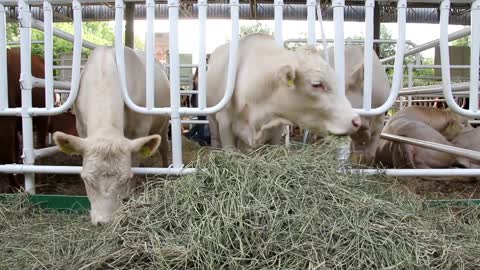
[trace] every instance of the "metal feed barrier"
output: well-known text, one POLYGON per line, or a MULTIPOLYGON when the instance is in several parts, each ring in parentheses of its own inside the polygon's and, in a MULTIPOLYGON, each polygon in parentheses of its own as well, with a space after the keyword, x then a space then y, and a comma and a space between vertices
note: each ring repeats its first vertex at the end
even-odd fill
MULTIPOLYGON (((195 168, 183 168, 181 136, 181 115, 204 115, 218 112, 227 104, 232 96, 236 73, 239 25, 239 0, 230 0, 230 10, 232 34, 231 38, 227 85, 225 95, 219 103, 212 107, 206 107, 206 51, 205 46, 207 10, 207 0, 198 0, 199 10, 199 71, 198 108, 180 107, 178 34, 179 0, 168 0, 170 36, 169 42, 170 56, 170 83, 171 103, 170 107, 158 108, 154 106, 154 58, 153 54, 154 40, 155 0, 124 0, 53 0, 49 1, 35 0, 0 0, 0 117, 8 115, 22 117, 23 143, 23 165, 12 164, 0 165, 0 173, 19 173, 25 175, 25 190, 31 194, 35 193, 35 173, 78 174, 82 168, 77 166, 34 166, 35 156, 51 153, 50 149, 34 150, 33 145, 32 116, 59 114, 68 110, 72 105, 78 93, 82 45, 94 48, 96 46, 82 41, 82 29, 81 4, 100 3, 115 3, 115 37, 116 57, 121 79, 123 97, 128 107, 138 113, 156 115, 170 115, 172 127, 172 148, 173 164, 168 168, 133 168, 134 174, 183 174, 195 172, 195 168), (122 24, 124 15, 124 2, 139 2, 146 3, 147 28, 146 49, 147 58, 146 67, 146 91, 147 95, 145 107, 140 107, 131 100, 126 87, 122 24), (71 89, 69 96, 62 106, 55 108, 53 104, 53 88, 60 83, 53 81, 53 42, 52 35, 64 35, 66 39, 71 37, 53 28, 52 4, 72 4, 75 34, 72 40, 74 44, 72 75, 70 84, 62 87, 71 89), (8 90, 6 67, 6 6, 19 6, 18 18, 20 25, 22 107, 9 109, 7 100, 8 90), (31 72, 31 27, 45 30, 45 79, 33 78, 31 72), (46 108, 32 108, 32 86, 44 86, 46 93, 46 108), (44 23, 33 20, 30 10, 30 5, 44 5, 44 23)), ((478 79, 480 35, 480 0, 472 1, 471 27, 456 35, 468 35, 471 29, 472 37, 471 58, 470 107, 468 111, 461 108, 453 100, 449 70, 448 40, 456 37, 448 34, 448 18, 450 1, 437 1, 441 9, 441 34, 438 42, 441 48, 443 91, 446 101, 453 110, 463 115, 478 116, 478 79)), ((391 91, 386 103, 377 108, 372 108, 372 50, 364 50, 365 74, 363 108, 355 110, 360 114, 369 116, 383 114, 393 105, 398 97, 403 75, 403 60, 405 56, 415 54, 437 42, 421 45, 406 51, 406 42, 405 38, 407 1, 399 0, 397 6, 398 37, 396 41, 397 53, 390 59, 383 59, 384 63, 394 60, 394 71, 391 91)), ((344 18, 345 0, 332 0, 334 14, 335 34, 334 38, 336 75, 339 82, 339 92, 345 95, 344 52, 345 47, 344 30, 344 18)), ((480 175, 480 169, 449 169, 424 171, 420 170, 353 170, 348 172, 359 173, 386 173, 390 175, 408 175, 413 176, 436 175, 480 175)), ((307 0, 308 44, 316 44, 315 30, 317 14, 321 25, 321 10, 316 0, 307 0)), ((275 30, 274 35, 277 43, 283 46, 282 26, 284 5, 283 0, 274 0, 275 30)), ((373 48, 373 13, 375 1, 367 0, 365 4, 366 12, 366 26, 365 47, 373 48)), ((321 32, 325 42, 324 31, 321 32)))

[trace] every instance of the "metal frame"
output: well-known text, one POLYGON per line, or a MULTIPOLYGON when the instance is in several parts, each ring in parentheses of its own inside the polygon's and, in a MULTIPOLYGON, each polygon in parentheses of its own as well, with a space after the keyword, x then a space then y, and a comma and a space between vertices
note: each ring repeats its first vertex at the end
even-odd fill
MULTIPOLYGON (((82 42, 81 11, 81 4, 79 0, 54 0, 50 1, 32 0, 3 0, 0 6, 0 115, 22 116, 24 165, 0 165, 0 173, 24 173, 27 193, 35 193, 35 182, 34 173, 79 173, 82 167, 68 166, 34 166, 35 156, 46 155, 56 150, 55 147, 37 150, 33 150, 32 116, 60 114, 70 108, 74 101, 78 92, 82 46, 94 48, 94 44, 82 42), (74 42, 72 77, 69 87, 71 91, 66 103, 55 109, 50 96, 55 85, 52 74, 53 64, 53 57, 50 52, 46 52, 45 59, 46 76, 45 80, 32 77, 30 68, 31 27, 46 31, 44 42, 46 50, 52 50, 52 35, 59 35, 74 42), (7 94, 6 57, 6 36, 5 32, 6 18, 5 5, 18 5, 20 27, 22 108, 8 108, 7 94), (71 3, 73 10, 75 35, 72 37, 52 28, 53 16, 50 5, 71 3), (39 85, 46 86, 46 108, 32 108, 32 87, 39 85), (46 16, 43 23, 32 19, 29 7, 34 4, 43 4, 46 16)), ((147 98, 146 107, 137 106, 130 98, 126 87, 124 54, 122 40, 122 26, 124 7, 124 2, 138 2, 138 0, 82 0, 82 4, 104 2, 115 2, 116 19, 115 34, 116 57, 120 74, 123 98, 130 109, 143 114, 170 115, 172 126, 172 145, 173 165, 168 168, 132 168, 135 174, 182 174, 194 172, 194 168, 183 168, 181 136, 181 115, 204 115, 218 112, 227 104, 232 96, 236 73, 239 25, 239 0, 230 0, 232 36, 231 36, 227 83, 225 95, 219 103, 211 107, 206 107, 206 97, 205 28, 207 0, 199 0, 199 54, 199 108, 180 107, 178 35, 179 0, 168 0, 170 31, 170 83, 171 105, 165 108, 154 107, 153 44, 153 22, 155 15, 154 0, 145 0, 147 12, 148 37, 146 41, 147 67, 147 98)), ((370 50, 365 50, 365 82, 363 108, 355 110, 360 114, 369 116, 382 114, 394 104, 399 94, 403 73, 403 58, 440 44, 442 51, 442 65, 443 91, 446 101, 457 112, 470 116, 479 116, 478 105, 471 105, 470 110, 464 110, 453 104, 452 89, 449 76, 448 41, 467 35, 472 33, 471 74, 470 97, 478 101, 478 71, 478 61, 480 42, 480 0, 472 1, 472 25, 448 36, 448 9, 451 1, 441 1, 441 39, 405 51, 406 42, 405 37, 407 0, 399 0, 397 4, 398 26, 397 53, 394 57, 383 59, 384 63, 395 59, 393 81, 390 95, 385 103, 377 108, 371 108, 372 88, 372 66, 370 50)), ((333 0, 335 35, 334 41, 336 74, 339 84, 339 92, 345 94, 344 53, 345 46, 344 31, 344 20, 345 0, 333 0)), ((480 169, 446 169, 425 171, 419 170, 355 170, 349 172, 364 173, 383 173, 400 176, 449 175, 480 175, 480 169)), ((307 9, 308 33, 307 43, 315 45, 315 15, 317 15, 322 29, 323 45, 326 46, 319 5, 315 0, 306 0, 307 9)), ((369 0, 365 2, 366 14, 366 30, 365 47, 373 47, 373 19, 374 0, 369 0)), ((275 38, 278 44, 283 44, 282 28, 284 0, 275 0, 275 38)))

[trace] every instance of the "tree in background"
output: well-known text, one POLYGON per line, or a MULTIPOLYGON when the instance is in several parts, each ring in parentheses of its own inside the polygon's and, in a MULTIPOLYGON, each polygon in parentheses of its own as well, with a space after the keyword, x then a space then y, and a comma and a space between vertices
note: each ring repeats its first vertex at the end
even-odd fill
POLYGON ((257 21, 255 24, 251 25, 242 25, 240 28, 240 38, 242 38, 250 34, 256 33, 260 33, 272 35, 273 33, 272 29, 266 25, 262 23, 257 21))
MULTIPOLYGON (((108 22, 85 22, 83 25, 83 39, 99 45, 113 46, 115 37, 113 28, 109 24, 108 22)), ((53 36, 53 46, 54 58, 57 58, 60 54, 73 51, 73 43, 53 36)), ((19 41, 19 29, 17 23, 7 23, 7 41, 19 41)), ((74 28, 72 23, 54 23, 54 27, 74 35, 74 28)), ((32 53, 34 54, 43 56, 44 52, 44 48, 43 44, 32 44, 32 53)), ((43 32, 32 28, 32 40, 39 40, 43 41, 44 37, 43 32)), ((137 37, 135 39, 135 48, 143 50, 144 46, 144 40, 137 37)), ((88 55, 91 50, 83 49, 83 53, 88 55)))
POLYGON ((451 42, 452 46, 471 47, 470 46, 471 41, 470 36, 466 36, 466 37, 461 38, 453 41, 451 42))

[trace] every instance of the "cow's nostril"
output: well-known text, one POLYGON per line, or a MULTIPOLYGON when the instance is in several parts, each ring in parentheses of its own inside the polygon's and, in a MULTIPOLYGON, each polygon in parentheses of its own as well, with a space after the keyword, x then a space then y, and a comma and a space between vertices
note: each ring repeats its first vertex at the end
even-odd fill
POLYGON ((360 118, 356 117, 358 118, 354 118, 352 121, 352 125, 356 128, 359 128, 361 124, 361 122, 360 118))

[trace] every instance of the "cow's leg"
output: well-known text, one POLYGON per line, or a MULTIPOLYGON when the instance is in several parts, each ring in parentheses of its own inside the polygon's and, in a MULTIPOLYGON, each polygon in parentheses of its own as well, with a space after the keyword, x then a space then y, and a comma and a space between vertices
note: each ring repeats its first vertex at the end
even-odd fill
POLYGON ((275 145, 280 145, 284 126, 283 125, 281 126, 275 127, 270 130, 271 136, 271 137, 267 142, 268 144, 275 145))
POLYGON ((209 122, 210 133, 211 137, 211 147, 216 148, 221 148, 221 144, 219 134, 219 130, 218 123, 215 117, 215 115, 208 115, 207 118, 209 122))
POLYGON ((218 122, 219 134, 220 139, 222 147, 223 148, 230 148, 235 149, 235 137, 233 133, 231 119, 226 111, 222 111, 218 113, 216 117, 218 122))

